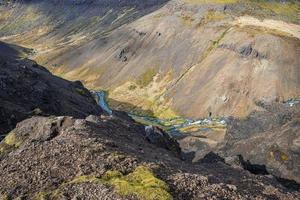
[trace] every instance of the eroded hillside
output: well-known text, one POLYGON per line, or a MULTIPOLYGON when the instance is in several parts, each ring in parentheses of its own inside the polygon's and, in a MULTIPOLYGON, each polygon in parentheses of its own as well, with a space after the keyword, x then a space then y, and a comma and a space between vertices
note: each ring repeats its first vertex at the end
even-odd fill
POLYGON ((226 116, 231 115, 241 117, 248 115, 252 110, 259 109, 254 102, 261 101, 285 101, 292 98, 298 98, 300 93, 300 61, 299 14, 300 6, 298 1, 258 1, 216 0, 126 1, 32 1, 19 1, 1 6, 0 29, 1 39, 35 49, 35 54, 31 57, 49 68, 54 73, 68 79, 74 80, 81 79, 88 88, 109 90, 109 101, 112 106, 123 110, 151 115, 162 118, 170 118, 180 115, 197 118, 207 116, 209 112, 214 116, 226 116))

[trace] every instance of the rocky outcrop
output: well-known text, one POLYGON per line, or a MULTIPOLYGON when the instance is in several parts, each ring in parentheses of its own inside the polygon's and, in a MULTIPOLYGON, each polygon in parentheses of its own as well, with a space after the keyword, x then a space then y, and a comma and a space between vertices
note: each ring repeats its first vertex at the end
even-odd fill
POLYGON ((21 47, 0 43, 0 128, 0 135, 5 134, 15 127, 16 123, 21 121, 30 116, 35 115, 62 115, 73 116, 79 118, 84 118, 91 114, 98 115, 102 113, 101 109, 93 98, 90 93, 79 81, 73 82, 67 81, 53 75, 47 70, 33 61, 19 57, 23 54, 20 51, 21 47))
POLYGON ((97 117, 91 115, 87 120, 68 117, 33 117, 19 123, 0 144, 0 198, 15 199, 71 199, 75 198, 88 199, 138 199, 155 200, 179 199, 183 200, 190 199, 287 199, 297 199, 299 193, 295 191, 289 191, 280 185, 275 179, 262 176, 253 175, 241 169, 235 169, 214 158, 212 162, 204 162, 196 164, 190 164, 181 160, 168 150, 156 146, 147 141, 136 125, 120 118, 108 116, 97 117), (161 195, 155 197, 155 193, 161 195))
POLYGON ((255 173, 256 170, 258 173, 271 174, 279 178, 297 181, 299 189, 300 177, 300 147, 299 143, 300 135, 300 105, 298 104, 291 107, 286 104, 276 104, 268 105, 262 104, 266 111, 255 112, 245 119, 243 120, 233 119, 229 122, 229 126, 224 141, 224 146, 219 151, 224 157, 241 155, 243 167, 248 168, 255 173))
POLYGON ((177 155, 179 155, 181 154, 181 150, 179 144, 175 139, 171 137, 164 131, 157 127, 149 125, 151 126, 145 126, 145 132, 146 138, 149 142, 158 146, 169 150, 173 152, 177 155))

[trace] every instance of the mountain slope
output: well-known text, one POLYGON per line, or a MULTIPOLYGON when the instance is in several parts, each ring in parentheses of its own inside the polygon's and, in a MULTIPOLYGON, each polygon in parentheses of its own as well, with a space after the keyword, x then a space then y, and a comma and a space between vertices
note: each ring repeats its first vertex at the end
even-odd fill
POLYGON ((1 12, 3 13, 0 28, 2 39, 36 49, 36 54, 32 57, 56 74, 72 80, 79 79, 89 88, 99 88, 109 90, 110 106, 128 111, 152 115, 163 118, 169 118, 181 115, 194 118, 205 117, 210 113, 214 116, 232 116, 245 117, 252 111, 259 108, 254 103, 258 101, 285 101, 291 98, 298 98, 300 93, 300 62, 298 58, 300 54, 299 23, 299 1, 219 1, 215 0, 205 1, 175 0, 167 2, 145 1, 124 1, 120 3, 100 1, 82 1, 70 3, 58 3, 54 1, 35 1, 23 2, 19 1, 11 6, 1 6, 1 12))
POLYGON ((0 118, 0 136, 7 133, 14 128, 17 123, 32 115, 64 115, 73 116, 79 118, 84 118, 91 114, 99 115, 99 114, 103 113, 92 96, 86 88, 84 88, 80 82, 71 82, 52 75, 48 70, 32 61, 25 58, 19 57, 27 54, 29 50, 19 47, 10 45, 0 42, 0 118))

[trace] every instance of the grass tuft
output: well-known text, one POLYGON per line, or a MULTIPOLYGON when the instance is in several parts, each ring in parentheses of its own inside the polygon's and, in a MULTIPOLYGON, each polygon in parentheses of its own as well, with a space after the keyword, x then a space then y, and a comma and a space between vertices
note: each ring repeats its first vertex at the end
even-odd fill
POLYGON ((118 193, 122 196, 135 195, 141 200, 171 200, 172 196, 168 192, 168 188, 167 184, 163 181, 155 177, 152 171, 146 167, 142 166, 139 166, 131 173, 125 176, 120 172, 116 170, 110 170, 105 173, 101 178, 94 176, 79 176, 68 182, 61 184, 56 190, 47 192, 40 192, 35 195, 35 200, 40 200, 56 198, 60 197, 64 188, 68 185, 72 184, 91 183, 96 183, 109 185, 114 187, 117 193, 118 193))
POLYGON ((20 138, 16 136, 17 135, 13 132, 10 132, 4 139, 0 144, 0 153, 4 153, 9 151, 20 147, 23 142, 23 139, 20 138))
POLYGON ((144 200, 171 200, 172 196, 168 192, 168 188, 167 184, 163 181, 155 177, 153 173, 148 168, 143 166, 138 166, 135 171, 131 173, 124 177, 120 172, 116 171, 109 171, 105 174, 103 178, 105 182, 109 185, 113 186, 119 194, 123 196, 132 195, 136 195, 139 199, 144 200))

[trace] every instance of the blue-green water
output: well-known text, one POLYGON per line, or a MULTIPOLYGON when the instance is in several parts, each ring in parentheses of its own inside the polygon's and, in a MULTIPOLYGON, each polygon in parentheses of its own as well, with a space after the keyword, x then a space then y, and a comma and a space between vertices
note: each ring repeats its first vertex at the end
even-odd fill
MULTIPOLYGON (((133 114, 128 113, 128 115, 136 121, 143 124, 157 126, 168 132, 170 135, 175 136, 179 136, 183 134, 183 133, 187 133, 201 131, 206 131, 209 129, 220 128, 218 129, 226 128, 226 118, 218 118, 200 119, 194 120, 196 119, 192 119, 181 117, 176 118, 172 119, 162 119, 146 116, 141 116, 133 114)), ((106 97, 105 99, 106 93, 103 91, 92 91, 92 93, 95 97, 99 105, 107 114, 112 115, 113 113, 112 109, 111 109, 106 101, 106 97)))

